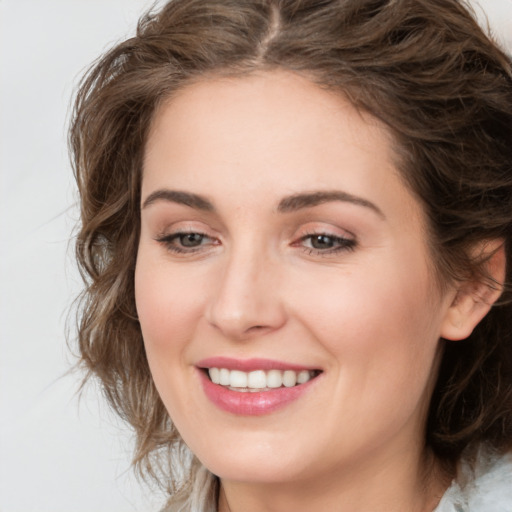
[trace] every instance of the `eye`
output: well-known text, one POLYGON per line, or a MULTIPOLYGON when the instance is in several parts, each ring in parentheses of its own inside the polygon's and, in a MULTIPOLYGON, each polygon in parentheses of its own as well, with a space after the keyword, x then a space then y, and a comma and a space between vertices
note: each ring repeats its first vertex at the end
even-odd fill
POLYGON ((177 239, 183 247, 196 247, 202 244, 205 237, 205 235, 198 233, 187 233, 178 235, 177 239))
POLYGON ((298 243, 310 254, 319 254, 324 255, 336 253, 343 251, 352 250, 356 247, 356 243, 355 239, 337 236, 326 233, 316 233, 303 236, 298 243))
POLYGON ((334 237, 326 235, 315 235, 313 236, 309 236, 309 242, 312 248, 320 250, 330 249, 334 247, 336 243, 336 239, 334 237))
POLYGON ((177 253, 195 253, 203 247, 219 244, 216 240, 203 233, 197 232, 177 232, 171 234, 163 235, 156 238, 156 241, 162 244, 170 251, 177 253))

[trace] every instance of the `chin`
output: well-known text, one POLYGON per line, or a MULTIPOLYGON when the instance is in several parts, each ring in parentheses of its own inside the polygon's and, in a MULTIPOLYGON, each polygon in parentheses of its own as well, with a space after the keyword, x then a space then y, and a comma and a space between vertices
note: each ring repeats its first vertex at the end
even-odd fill
POLYGON ((298 439, 291 445, 270 436, 266 439, 262 439, 261 432, 257 441, 253 434, 242 440, 240 436, 235 436, 239 439, 219 439, 206 443, 200 447, 196 447, 195 453, 204 466, 220 478, 225 480, 266 484, 277 483, 283 483, 305 479, 313 473, 316 465, 312 454, 308 454, 303 440, 298 439), (212 446, 218 446, 219 450, 212 450, 212 446))
POLYGON ((296 474, 297 468, 295 464, 287 464, 275 459, 267 460, 262 460, 261 456, 256 456, 251 459, 243 458, 234 454, 232 458, 223 454, 224 460, 204 461, 203 464, 214 474, 223 480, 262 484, 285 483, 300 478, 300 473, 296 474))

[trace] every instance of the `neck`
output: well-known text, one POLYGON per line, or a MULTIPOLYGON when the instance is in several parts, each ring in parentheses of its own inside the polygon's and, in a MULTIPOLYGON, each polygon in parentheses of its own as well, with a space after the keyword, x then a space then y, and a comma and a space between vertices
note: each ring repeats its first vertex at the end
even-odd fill
POLYGON ((379 510, 379 512, 432 512, 449 484, 451 477, 429 451, 415 456, 412 452, 403 454, 399 457, 402 463, 398 468, 389 461, 374 459, 371 465, 334 470, 313 480, 301 479, 286 482, 260 483, 249 483, 221 480, 221 487, 219 497, 219 512, 297 512, 316 510, 328 512, 366 512, 370 510, 379 510))

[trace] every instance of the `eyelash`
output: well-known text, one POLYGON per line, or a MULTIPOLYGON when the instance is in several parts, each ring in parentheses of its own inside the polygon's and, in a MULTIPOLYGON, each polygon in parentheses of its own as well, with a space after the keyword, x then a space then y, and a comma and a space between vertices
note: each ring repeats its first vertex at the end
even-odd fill
POLYGON ((312 232, 314 233, 309 233, 301 237, 298 242, 296 242, 292 245, 296 245, 299 243, 303 243, 307 240, 312 241, 315 237, 329 239, 331 243, 335 245, 334 247, 323 249, 319 249, 312 247, 303 247, 303 250, 309 255, 314 255, 327 256, 346 251, 353 251, 357 247, 357 243, 355 239, 335 235, 324 232, 312 232))
POLYGON ((200 250, 203 244, 202 243, 197 246, 187 248, 183 246, 176 245, 175 241, 187 236, 188 235, 197 235, 201 237, 201 242, 205 239, 212 239, 204 233, 196 231, 181 231, 174 233, 170 234, 162 235, 156 238, 156 241, 164 245, 166 249, 172 252, 179 254, 192 254, 200 250))
MULTIPOLYGON (((293 243, 292 246, 296 246, 301 245, 308 240, 312 241, 315 237, 329 239, 330 243, 337 246, 324 249, 302 246, 302 249, 309 255, 315 255, 326 256, 339 253, 345 251, 352 251, 357 247, 357 243, 355 239, 338 236, 323 232, 314 232, 303 235, 298 241, 293 243)), ((188 235, 195 235, 201 237, 201 242, 206 239, 214 241, 213 245, 218 245, 215 240, 204 233, 196 231, 182 231, 174 233, 158 236, 155 240, 164 245, 166 249, 177 254, 193 254, 199 251, 204 244, 200 243, 199 245, 186 248, 182 245, 176 245, 176 242, 188 235)))

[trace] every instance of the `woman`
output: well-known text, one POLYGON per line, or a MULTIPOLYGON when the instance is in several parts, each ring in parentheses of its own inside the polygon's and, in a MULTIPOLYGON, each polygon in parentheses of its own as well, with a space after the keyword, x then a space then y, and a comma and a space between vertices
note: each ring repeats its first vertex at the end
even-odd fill
POLYGON ((160 12, 140 20, 137 35, 109 51, 83 80, 77 99, 70 137, 82 207, 82 225, 76 248, 86 281, 79 336, 83 364, 101 380, 109 401, 137 432, 136 464, 168 485, 171 496, 166 510, 217 511, 505 511, 511 507, 512 389, 510 266, 512 243, 512 76, 510 59, 483 34, 463 5, 455 0, 207 0, 172 0, 160 12))

